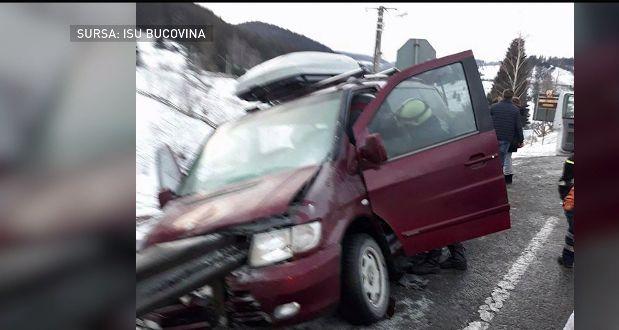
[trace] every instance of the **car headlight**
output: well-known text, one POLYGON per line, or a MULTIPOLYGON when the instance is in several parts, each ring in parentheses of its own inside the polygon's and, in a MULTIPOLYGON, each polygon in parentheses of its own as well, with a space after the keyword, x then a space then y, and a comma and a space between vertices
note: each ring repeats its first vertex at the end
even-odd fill
POLYGON ((307 251, 317 246, 320 241, 321 235, 321 223, 317 221, 309 223, 295 226, 293 226, 291 230, 292 234, 292 251, 295 253, 299 253, 307 251))
POLYGON ((250 265, 256 267, 268 265, 291 258, 295 253, 299 253, 307 251, 315 247, 319 244, 321 236, 321 226, 320 222, 316 221, 315 222, 304 224, 282 229, 266 232, 253 235, 249 256, 249 261, 250 265))

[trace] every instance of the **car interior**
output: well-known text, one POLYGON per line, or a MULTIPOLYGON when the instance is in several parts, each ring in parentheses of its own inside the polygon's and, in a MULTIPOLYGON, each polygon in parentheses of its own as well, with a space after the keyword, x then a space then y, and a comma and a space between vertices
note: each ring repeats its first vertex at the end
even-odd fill
POLYGON ((349 137, 349 140, 355 145, 355 140, 354 135, 352 129, 354 124, 359 117, 362 112, 368 104, 372 102, 375 98, 375 96, 367 91, 364 91, 353 96, 349 110, 348 115, 348 119, 346 131, 349 137))

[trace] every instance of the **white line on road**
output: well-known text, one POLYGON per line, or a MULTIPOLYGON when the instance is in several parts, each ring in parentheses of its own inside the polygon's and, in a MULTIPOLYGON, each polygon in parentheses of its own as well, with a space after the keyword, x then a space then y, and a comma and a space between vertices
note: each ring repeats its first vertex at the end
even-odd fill
POLYGON ((511 267, 507 274, 498 283, 490 296, 485 299, 485 303, 480 306, 478 310, 480 320, 471 322, 463 330, 471 330, 486 329, 490 326, 490 322, 503 306, 505 301, 509 298, 511 292, 519 282, 522 276, 526 271, 531 262, 536 258, 536 253, 543 245, 557 223, 558 217, 549 217, 542 229, 538 232, 511 267))

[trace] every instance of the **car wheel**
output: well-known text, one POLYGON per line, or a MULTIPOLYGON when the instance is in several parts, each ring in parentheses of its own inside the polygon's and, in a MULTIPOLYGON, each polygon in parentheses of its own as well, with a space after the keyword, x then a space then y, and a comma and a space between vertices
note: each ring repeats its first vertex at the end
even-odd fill
POLYGON ((342 266, 342 301, 340 305, 342 316, 351 323, 357 325, 365 325, 373 323, 383 318, 387 310, 389 299, 389 278, 385 259, 379 246, 372 237, 366 234, 355 234, 344 240, 342 266))

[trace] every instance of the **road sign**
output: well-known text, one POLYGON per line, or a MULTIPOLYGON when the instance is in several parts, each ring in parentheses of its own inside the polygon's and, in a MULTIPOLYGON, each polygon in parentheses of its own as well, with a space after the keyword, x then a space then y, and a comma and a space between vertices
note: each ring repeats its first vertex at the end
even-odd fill
POLYGON ((537 104, 536 104, 533 117, 533 120, 539 121, 552 122, 554 119, 555 112, 557 108, 559 96, 555 94, 553 90, 549 90, 544 93, 538 94, 537 104))

